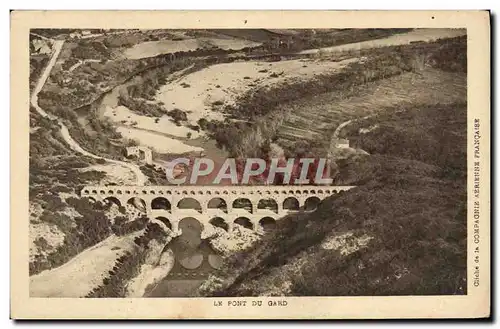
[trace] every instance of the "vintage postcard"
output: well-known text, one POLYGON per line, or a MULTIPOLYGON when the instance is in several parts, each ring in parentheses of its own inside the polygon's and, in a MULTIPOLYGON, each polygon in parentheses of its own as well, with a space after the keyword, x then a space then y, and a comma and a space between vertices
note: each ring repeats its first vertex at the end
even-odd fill
POLYGON ((490 316, 490 28, 488 11, 219 11, 12 11, 11 16, 11 317, 17 319, 306 319, 459 318, 482 318, 490 316))

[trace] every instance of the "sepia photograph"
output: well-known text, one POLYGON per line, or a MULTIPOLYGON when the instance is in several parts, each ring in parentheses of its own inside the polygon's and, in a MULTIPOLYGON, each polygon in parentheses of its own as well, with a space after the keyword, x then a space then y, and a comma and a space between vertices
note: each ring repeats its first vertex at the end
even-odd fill
MULTIPOLYGON (((16 78, 27 91, 19 95, 22 130, 14 132, 29 143, 22 150, 23 177, 16 188, 25 198, 20 218, 13 217, 26 244, 19 244, 20 255, 23 297, 35 303, 91 303, 96 309, 122 301, 159 306, 196 301, 191 312, 180 306, 179 313, 158 313, 160 317, 200 318, 213 317, 315 318, 334 317, 327 306, 313 315, 315 297, 325 303, 333 296, 338 304, 347 297, 379 298, 421 302, 441 297, 460 302, 476 296, 477 315, 489 313, 489 71, 471 70, 475 62, 489 62, 489 15, 485 12, 468 13, 487 28, 470 29, 466 14, 455 23, 428 17, 437 24, 352 27, 347 16, 330 27, 327 18, 317 27, 313 18, 309 27, 292 24, 269 28, 258 19, 225 27, 211 24, 171 28, 158 18, 158 25, 102 26, 98 14, 94 28, 69 22, 71 12, 54 14, 54 26, 19 15, 26 57, 19 65, 27 73, 16 78), (476 46, 477 58, 471 58, 471 42, 479 39, 487 52, 476 46), (296 311, 304 303, 304 313, 296 311)), ((363 317, 363 313, 346 312, 346 317, 363 317)), ((121 319, 119 312, 121 304, 112 310, 121 319)))

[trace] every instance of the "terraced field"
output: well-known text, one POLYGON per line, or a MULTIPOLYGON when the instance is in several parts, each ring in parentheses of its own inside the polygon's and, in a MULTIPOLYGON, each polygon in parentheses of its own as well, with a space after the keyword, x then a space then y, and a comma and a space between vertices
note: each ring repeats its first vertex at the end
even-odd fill
POLYGON ((341 94, 334 92, 321 95, 287 104, 286 108, 291 109, 289 117, 279 131, 280 141, 290 141, 307 139, 311 140, 330 134, 341 123, 347 120, 373 114, 391 108, 403 107, 409 104, 448 104, 466 100, 467 93, 466 88, 466 75, 462 73, 452 73, 430 68, 417 72, 409 72, 393 77, 369 83, 341 94))

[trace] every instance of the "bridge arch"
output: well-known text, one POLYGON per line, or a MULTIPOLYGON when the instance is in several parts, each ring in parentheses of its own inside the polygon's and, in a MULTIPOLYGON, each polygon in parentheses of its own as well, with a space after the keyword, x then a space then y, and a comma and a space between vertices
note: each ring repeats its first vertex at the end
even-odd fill
POLYGON ((201 221, 196 218, 192 217, 183 217, 179 222, 179 228, 185 228, 190 227, 188 228, 194 229, 200 232, 203 230, 203 225, 201 221))
POLYGON ((205 257, 201 254, 194 254, 196 255, 186 256, 181 256, 177 258, 176 259, 182 267, 189 270, 193 270, 198 268, 202 265, 204 258, 205 257))
POLYGON ((218 209, 222 210, 227 213, 227 205, 226 201, 222 198, 218 197, 216 197, 209 200, 208 204, 207 208, 212 209, 218 209))
POLYGON ((275 229, 276 227, 276 220, 272 217, 267 216, 259 220, 259 224, 264 231, 271 231, 275 229))
POLYGON ((178 202, 177 207, 180 209, 192 209, 196 210, 201 213, 202 212, 202 208, 200 202, 197 200, 191 197, 187 197, 182 199, 178 202))
POLYGON ((156 209, 171 210, 171 204, 166 198, 162 197, 156 197, 158 198, 154 198, 151 202, 151 207, 152 209, 156 209))
POLYGON ((139 210, 142 212, 146 212, 146 204, 144 200, 138 197, 132 197, 127 201, 127 205, 139 210))
POLYGON ((260 209, 268 209, 273 211, 276 213, 278 213, 278 206, 277 201, 271 198, 267 198, 265 199, 261 199, 259 200, 257 208, 260 209))
POLYGON ((238 198, 234 200, 232 205, 233 209, 244 209, 248 211, 249 213, 253 213, 253 205, 249 198, 238 198))
POLYGON ((181 219, 178 223, 178 228, 181 233, 175 240, 171 247, 176 256, 176 259, 180 259, 182 255, 191 256, 191 252, 195 250, 199 247, 202 242, 201 236, 204 229, 204 226, 202 222, 196 218, 191 216, 189 216, 181 219))
POLYGON ((223 218, 219 217, 213 217, 213 218, 209 220, 209 223, 214 226, 220 228, 224 229, 225 231, 229 231, 229 226, 223 218))
POLYGON ((316 209, 320 203, 321 201, 319 197, 314 196, 306 199, 304 206, 304 210, 307 211, 312 211, 316 209))
POLYGON ((239 217, 234 220, 235 225, 236 224, 242 226, 245 228, 252 230, 254 229, 254 226, 250 219, 246 217, 239 217))
POLYGON ((103 203, 107 205, 115 204, 116 205, 119 207, 121 206, 121 203, 119 199, 115 197, 111 196, 104 199, 103 198, 103 203))
POLYGON ((171 230, 172 230, 172 225, 169 219, 165 217, 161 216, 157 217, 155 219, 161 222, 167 227, 171 230))
POLYGON ((297 198, 293 197, 287 197, 283 202, 283 209, 296 211, 300 210, 300 204, 297 198))

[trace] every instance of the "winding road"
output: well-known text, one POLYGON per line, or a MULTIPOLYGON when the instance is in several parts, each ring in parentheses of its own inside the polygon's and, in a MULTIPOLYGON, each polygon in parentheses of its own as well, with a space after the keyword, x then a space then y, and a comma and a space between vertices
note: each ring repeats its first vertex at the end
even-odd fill
POLYGON ((136 177, 136 185, 145 185, 147 178, 142 172, 138 166, 131 163, 102 157, 91 153, 83 149, 71 136, 68 129, 61 119, 53 115, 48 113, 41 108, 38 103, 38 95, 46 82, 55 63, 61 51, 64 41, 65 40, 51 40, 53 45, 53 52, 49 62, 38 81, 34 89, 30 100, 31 104, 41 116, 57 121, 61 129, 61 134, 64 140, 69 146, 73 150, 83 155, 96 159, 102 159, 110 163, 113 163, 127 168, 133 172, 136 177))

